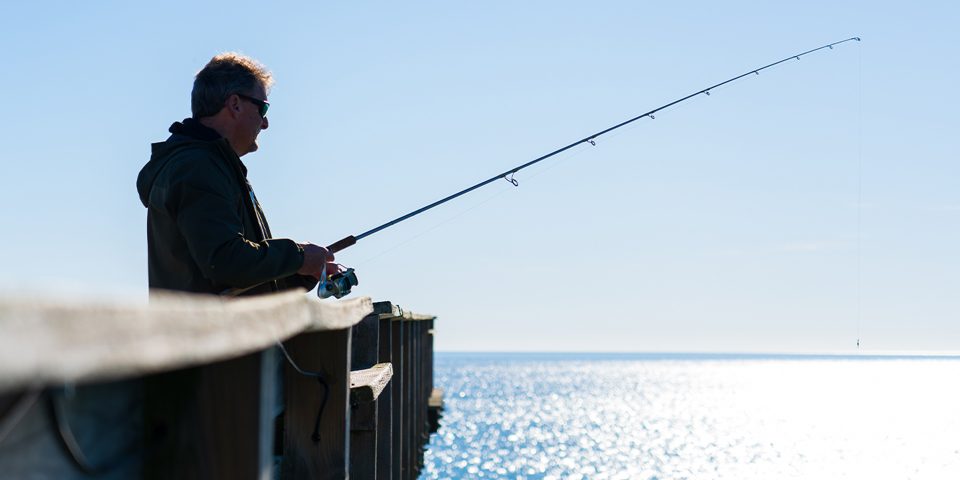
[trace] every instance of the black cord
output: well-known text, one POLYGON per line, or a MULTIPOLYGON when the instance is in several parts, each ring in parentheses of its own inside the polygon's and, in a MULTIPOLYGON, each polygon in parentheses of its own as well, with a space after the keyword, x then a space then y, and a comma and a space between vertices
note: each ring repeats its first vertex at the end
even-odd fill
POLYGON ((299 373, 305 376, 312 377, 317 379, 323 391, 321 404, 318 410, 314 425, 314 429, 310 437, 314 443, 319 443, 321 438, 320 433, 320 424, 323 412, 327 403, 329 395, 329 385, 324 374, 320 372, 308 371, 301 368, 292 358, 285 348, 282 342, 277 341, 277 344, 284 356, 291 366, 299 373))

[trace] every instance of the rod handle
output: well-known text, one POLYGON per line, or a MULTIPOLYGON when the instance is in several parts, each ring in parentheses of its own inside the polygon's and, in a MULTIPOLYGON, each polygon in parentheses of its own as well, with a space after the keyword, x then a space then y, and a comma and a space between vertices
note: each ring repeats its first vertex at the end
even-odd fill
POLYGON ((355 244, 357 240, 352 234, 328 246, 327 248, 331 253, 335 253, 343 250, 355 244))

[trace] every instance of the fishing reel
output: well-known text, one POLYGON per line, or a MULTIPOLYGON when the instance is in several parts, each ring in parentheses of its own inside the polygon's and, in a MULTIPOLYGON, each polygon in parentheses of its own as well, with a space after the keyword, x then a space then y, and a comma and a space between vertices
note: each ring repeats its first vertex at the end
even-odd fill
POLYGON ((353 268, 348 268, 344 271, 333 275, 326 275, 326 267, 324 267, 321 277, 322 279, 318 287, 317 292, 318 297, 322 299, 333 297, 338 298, 348 295, 351 291, 352 286, 358 286, 358 280, 353 268))

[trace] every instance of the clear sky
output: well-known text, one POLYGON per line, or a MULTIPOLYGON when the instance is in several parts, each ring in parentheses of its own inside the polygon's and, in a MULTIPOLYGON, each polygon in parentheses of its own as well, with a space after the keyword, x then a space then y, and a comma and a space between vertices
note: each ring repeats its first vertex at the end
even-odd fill
POLYGON ((518 174, 519 189, 501 181, 366 240, 337 256, 360 274, 356 293, 439 316, 437 346, 440 350, 853 352, 859 334, 865 352, 960 350, 960 175, 957 109, 960 86, 960 9, 955 2, 557 2, 179 2, 8 2, 0 15, 5 123, 0 133, 0 291, 142 295, 146 290, 145 210, 136 196, 135 177, 149 155, 149 143, 166 139, 169 123, 188 116, 192 76, 216 53, 233 50, 256 57, 275 73, 269 129, 260 135, 260 151, 243 158, 276 235, 324 244, 367 229, 634 115, 773 60, 855 35, 864 38, 751 77, 691 101, 518 174))

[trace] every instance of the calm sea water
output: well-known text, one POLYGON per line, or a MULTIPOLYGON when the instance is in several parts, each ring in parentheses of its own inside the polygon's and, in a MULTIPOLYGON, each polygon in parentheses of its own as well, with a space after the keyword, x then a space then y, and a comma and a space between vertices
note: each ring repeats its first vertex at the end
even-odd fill
POLYGON ((427 448, 424 478, 628 479, 960 479, 960 357, 829 357, 686 355, 446 354, 437 354, 435 384, 445 390, 445 410, 440 429, 427 448))

